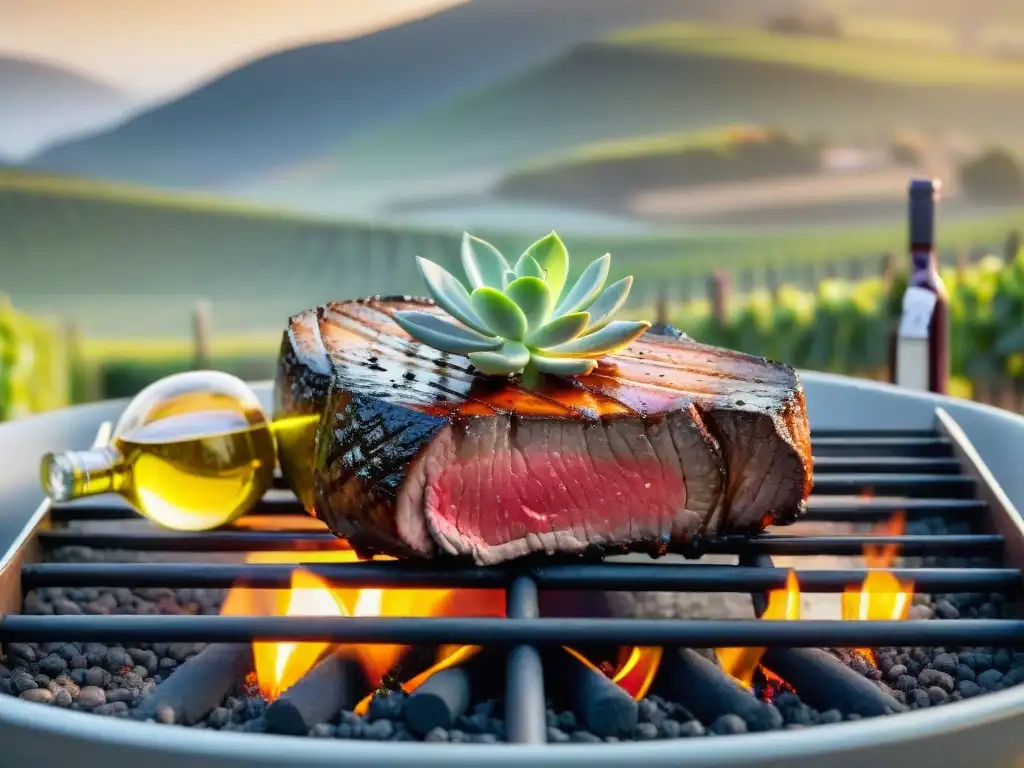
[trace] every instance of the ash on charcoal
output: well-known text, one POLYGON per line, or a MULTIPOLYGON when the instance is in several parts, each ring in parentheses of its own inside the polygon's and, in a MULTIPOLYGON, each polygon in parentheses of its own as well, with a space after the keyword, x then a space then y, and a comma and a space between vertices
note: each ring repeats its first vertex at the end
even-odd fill
MULTIPOLYGON (((162 643, 123 645, 94 643, 9 643, 0 667, 0 693, 42 704, 114 717, 128 717, 161 682, 203 650, 204 644, 162 643)), ((1024 649, 984 648, 874 648, 877 667, 859 654, 836 649, 836 657, 911 709, 942 706, 1024 682, 1024 649)), ((345 710, 329 722, 312 724, 307 737, 319 738, 466 743, 494 743, 506 740, 501 700, 473 701, 467 713, 459 716, 451 729, 435 728, 418 738, 405 721, 405 694, 395 693, 374 697, 366 717, 345 710)), ((30 591, 25 597, 23 611, 37 615, 74 614, 209 615, 218 613, 225 591, 196 589, 47 588, 30 591)), ((551 744, 732 736, 753 728, 736 714, 720 715, 712 722, 703 722, 681 705, 652 694, 638 703, 637 722, 632 731, 603 739, 580 725, 579 713, 547 709, 547 739, 551 744)), ((656 593, 613 593, 614 614, 623 617, 754 617, 749 599, 739 596, 656 593)), ((914 596, 912 617, 924 620, 954 620, 958 617, 1018 618, 1022 607, 1000 594, 952 593, 914 596)), ((266 702, 242 680, 192 728, 261 733, 267 731, 266 702)), ((833 709, 820 711, 804 703, 796 692, 783 691, 774 695, 766 728, 792 730, 862 718, 833 709)), ((61 562, 150 561, 174 554, 105 551, 79 547, 55 549, 50 559, 61 562)), ((948 525, 940 518, 910 521, 907 534, 970 533, 970 527, 962 523, 948 525)), ((993 565, 988 559, 930 558, 907 559, 910 566, 993 565)), ((158 723, 175 724, 176 715, 172 707, 156 708, 149 718, 158 723)))

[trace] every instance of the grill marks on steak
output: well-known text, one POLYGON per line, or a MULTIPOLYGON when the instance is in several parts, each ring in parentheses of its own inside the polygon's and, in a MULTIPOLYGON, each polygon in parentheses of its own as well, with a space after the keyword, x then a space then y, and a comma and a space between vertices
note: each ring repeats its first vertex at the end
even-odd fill
POLYGON ((535 391, 475 374, 465 358, 444 354, 412 341, 391 318, 400 309, 437 311, 428 300, 397 298, 334 303, 293 317, 285 334, 275 390, 275 417, 322 412, 313 462, 281 458, 293 488, 313 487, 316 514, 361 552, 429 556, 442 552, 470 556, 485 565, 536 551, 576 552, 593 545, 631 548, 726 531, 757 531, 772 521, 789 521, 801 512, 811 484, 809 441, 802 391, 794 370, 768 361, 683 340, 646 336, 621 354, 605 359, 595 374, 572 381, 552 379, 535 391))

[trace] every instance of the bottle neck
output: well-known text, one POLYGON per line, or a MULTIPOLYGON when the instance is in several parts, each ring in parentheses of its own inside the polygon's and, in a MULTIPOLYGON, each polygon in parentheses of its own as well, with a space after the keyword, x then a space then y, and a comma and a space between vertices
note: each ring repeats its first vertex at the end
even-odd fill
POLYGON ((47 454, 43 459, 41 469, 41 479, 47 494, 53 501, 63 502, 82 497, 115 492, 121 488, 127 473, 121 454, 111 445, 82 451, 70 451, 59 454, 47 454))

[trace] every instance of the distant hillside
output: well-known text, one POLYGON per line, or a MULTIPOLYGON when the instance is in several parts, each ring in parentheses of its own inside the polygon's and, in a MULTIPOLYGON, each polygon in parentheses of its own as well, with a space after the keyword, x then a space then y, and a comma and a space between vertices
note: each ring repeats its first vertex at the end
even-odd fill
MULTIPOLYGON (((350 137, 373 130, 477 88, 482 88, 620 25, 690 18, 717 18, 749 5, 743 0, 476 0, 424 18, 352 40, 299 47, 260 58, 181 98, 140 115, 116 129, 94 137, 57 144, 32 160, 35 169, 97 176, 164 186, 211 186, 259 174, 322 154, 350 137)), ((764 0, 763 8, 787 5, 790 0, 764 0)))
MULTIPOLYGON (((828 138, 883 137, 894 129, 913 128, 929 134, 952 132, 983 141, 1022 143, 1019 126, 1024 123, 1024 63, 924 49, 916 50, 857 41, 774 36, 757 30, 689 26, 676 28, 675 39, 657 30, 580 46, 543 66, 368 135, 357 137, 316 163, 266 179, 262 188, 270 200, 315 206, 319 195, 365 194, 367 186, 391 184, 396 197, 419 179, 443 180, 459 174, 500 174, 539 155, 563 152, 584 143, 652 134, 700 131, 731 123, 767 124, 802 134, 819 133, 828 138)), ((257 194, 261 185, 248 184, 248 193, 257 194)))
POLYGON ((127 113, 131 100, 113 88, 67 69, 43 62, 0 55, 0 155, 11 159, 29 154, 47 143, 108 125, 127 113))

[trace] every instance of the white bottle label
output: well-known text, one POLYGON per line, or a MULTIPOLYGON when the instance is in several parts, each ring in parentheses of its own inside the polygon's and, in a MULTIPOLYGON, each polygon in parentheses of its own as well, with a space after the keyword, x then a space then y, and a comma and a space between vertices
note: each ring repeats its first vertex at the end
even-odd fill
POLYGON ((928 339, 928 330, 937 300, 936 294, 929 290, 915 286, 910 286, 903 297, 902 313, 898 336, 905 338, 928 339))

